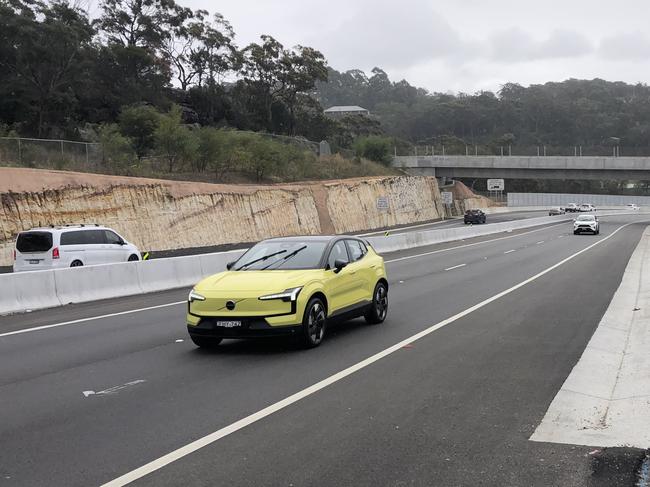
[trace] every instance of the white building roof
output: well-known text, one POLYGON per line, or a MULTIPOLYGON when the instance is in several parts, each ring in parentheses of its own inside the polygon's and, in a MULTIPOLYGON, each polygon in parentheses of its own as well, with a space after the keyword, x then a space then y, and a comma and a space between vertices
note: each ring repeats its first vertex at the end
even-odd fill
POLYGON ((343 112, 355 112, 362 111, 364 112, 369 111, 368 110, 359 106, 334 106, 325 110, 326 113, 343 112))

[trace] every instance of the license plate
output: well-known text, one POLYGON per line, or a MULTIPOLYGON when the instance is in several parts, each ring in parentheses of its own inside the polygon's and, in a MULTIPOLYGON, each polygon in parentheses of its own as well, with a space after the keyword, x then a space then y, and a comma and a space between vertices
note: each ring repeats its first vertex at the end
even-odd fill
POLYGON ((242 323, 241 321, 217 321, 215 324, 217 327, 230 328, 240 327, 242 323))
POLYGON ((40 262, 40 260, 36 259, 30 259, 29 262, 29 264, 39 264, 40 262))

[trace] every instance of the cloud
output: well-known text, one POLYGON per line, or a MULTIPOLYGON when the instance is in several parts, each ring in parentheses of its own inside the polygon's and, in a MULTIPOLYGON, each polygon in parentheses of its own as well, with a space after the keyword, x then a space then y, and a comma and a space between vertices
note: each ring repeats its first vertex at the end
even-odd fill
POLYGON ((650 41, 642 32, 633 32, 629 33, 622 33, 605 38, 601 42, 597 53, 603 58, 611 60, 634 60, 638 59, 647 60, 650 58, 650 41))
POLYGON ((434 11, 427 0, 403 0, 397 5, 393 1, 380 0, 372 1, 353 2, 357 9, 326 36, 319 36, 318 42, 324 52, 331 60, 331 64, 346 69, 354 67, 370 68, 376 66, 391 68, 406 68, 428 60, 455 57, 466 59, 474 55, 472 43, 463 41, 458 34, 445 19, 434 11))
POLYGON ((492 35, 488 42, 491 50, 492 59, 501 62, 523 62, 547 59, 574 58, 590 54, 595 49, 585 37, 578 33, 566 30, 554 30, 546 39, 539 41, 535 39, 526 32, 519 28, 511 28, 492 35))

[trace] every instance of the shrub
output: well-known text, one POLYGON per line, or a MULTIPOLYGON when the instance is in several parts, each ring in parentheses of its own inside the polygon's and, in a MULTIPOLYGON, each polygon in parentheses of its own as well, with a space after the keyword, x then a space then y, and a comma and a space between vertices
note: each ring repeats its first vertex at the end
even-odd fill
POLYGON ((356 140, 354 146, 356 154, 358 158, 365 158, 375 162, 377 162, 387 166, 392 162, 392 157, 391 153, 392 149, 392 143, 390 138, 378 136, 369 136, 367 137, 361 137, 356 140))
POLYGON ((139 159, 148 154, 154 146, 154 134, 158 126, 160 119, 160 115, 153 107, 145 105, 136 105, 123 108, 119 118, 119 125, 121 134, 131 140, 136 154, 139 159))
POLYGON ((167 163, 168 172, 173 172, 174 168, 180 163, 188 162, 192 164, 196 160, 198 142, 196 137, 186 126, 182 124, 182 115, 180 107, 174 105, 168 114, 159 116, 158 126, 154 132, 154 144, 157 154, 163 157, 167 163))
POLYGON ((133 142, 122 134, 119 127, 115 124, 108 124, 100 127, 99 132, 99 139, 102 149, 102 159, 104 163, 115 170, 123 169, 129 166, 136 158, 136 154, 133 147, 133 142))

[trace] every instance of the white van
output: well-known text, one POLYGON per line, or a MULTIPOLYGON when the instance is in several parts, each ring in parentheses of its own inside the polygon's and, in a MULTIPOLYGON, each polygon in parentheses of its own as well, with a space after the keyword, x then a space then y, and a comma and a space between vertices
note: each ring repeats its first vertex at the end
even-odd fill
POLYGON ((140 253, 136 246, 128 242, 114 230, 97 225, 72 225, 68 226, 56 226, 37 228, 22 232, 18 235, 14 252, 14 272, 42 270, 56 268, 75 267, 91 265, 136 261, 140 260, 140 253))

